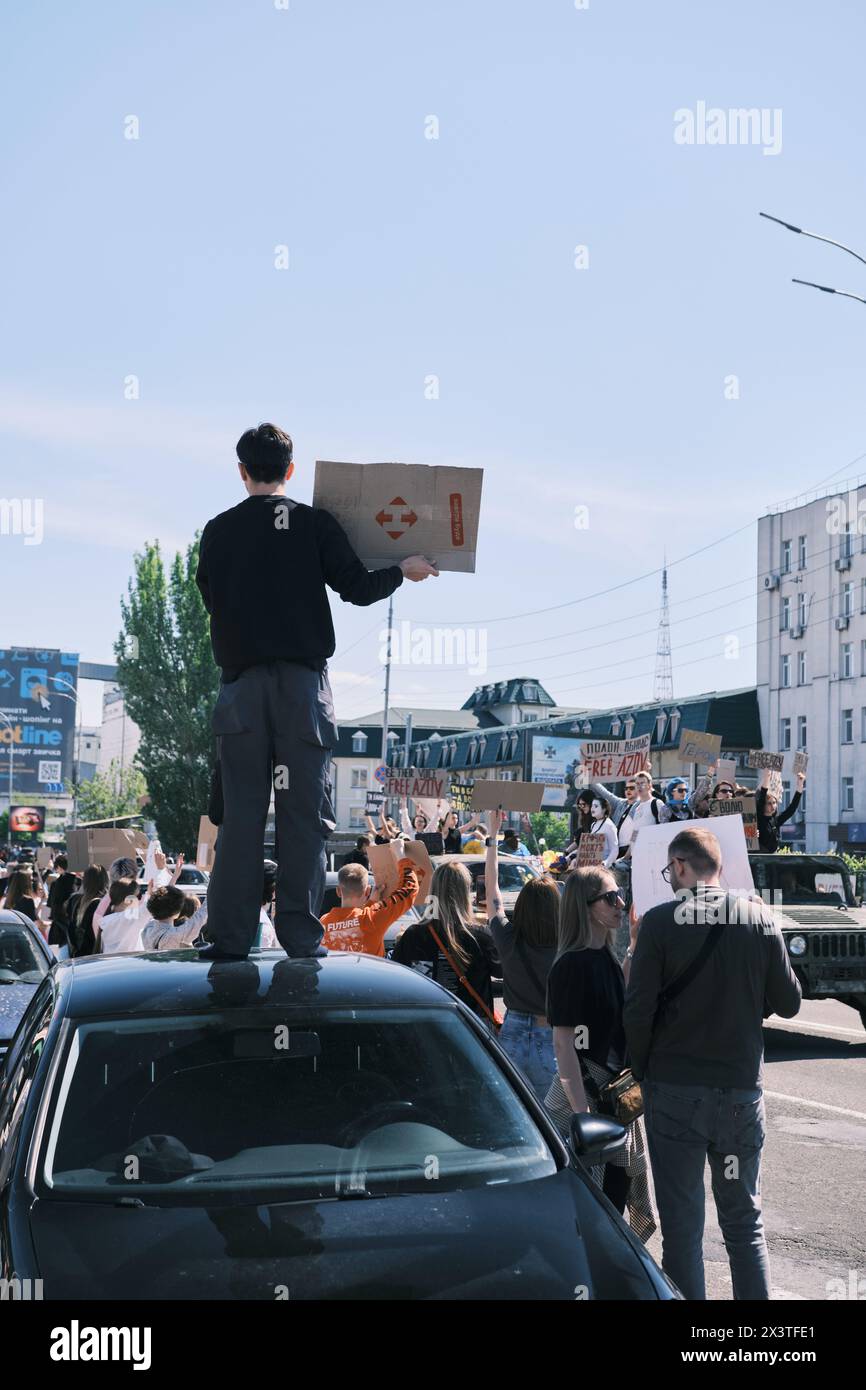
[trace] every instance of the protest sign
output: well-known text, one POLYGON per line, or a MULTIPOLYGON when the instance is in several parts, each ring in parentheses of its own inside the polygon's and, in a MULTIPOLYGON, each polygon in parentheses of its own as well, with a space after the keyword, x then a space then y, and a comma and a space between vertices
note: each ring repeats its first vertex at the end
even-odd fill
POLYGON ((53 852, 50 848, 43 846, 37 847, 36 856, 37 867, 43 871, 47 869, 53 852))
POLYGON ((721 759, 720 757, 716 765, 715 784, 729 783, 733 789, 737 784, 737 768, 735 759, 721 759))
POLYGON ((71 829, 66 834, 69 869, 73 872, 82 872, 91 864, 108 868, 115 859, 123 857, 135 858, 136 851, 147 854, 148 838, 142 831, 95 827, 71 829))
POLYGON ((210 872, 214 867, 216 845, 218 829, 207 816, 201 816, 199 826, 196 857, 196 866, 203 870, 210 872))
POLYGON ((321 461, 316 462, 313 506, 328 511, 339 522, 366 568, 375 569, 393 565, 411 555, 420 553, 442 570, 474 573, 483 470, 396 463, 361 463, 321 461))
POLYGON ((366 794, 365 809, 365 814, 374 816, 378 814, 386 798, 384 791, 367 790, 366 794))
POLYGON ((734 815, 740 815, 743 821, 744 831, 747 840, 757 841, 758 836, 756 798, 753 794, 730 799, 710 799, 709 804, 710 817, 716 817, 734 815))
POLYGON ((461 780, 452 780, 449 789, 448 798, 452 810, 459 812, 469 811, 472 807, 472 799, 475 779, 461 780))
POLYGON ((621 781, 644 770, 649 760, 651 733, 630 739, 615 739, 582 741, 580 745, 583 786, 595 781, 621 781))
POLYGON ((767 786, 767 793, 775 798, 780 804, 784 791, 782 775, 780 770, 771 770, 769 780, 767 786))
POLYGON ((402 849, 402 841, 392 841, 384 845, 370 844, 367 850, 368 858, 377 891, 376 897, 380 900, 387 898, 399 885, 400 878, 398 867, 402 849))
POLYGON ((679 756, 682 761, 709 766, 718 760, 721 752, 722 739, 720 735, 684 729, 681 733, 679 748, 679 756))
POLYGON ((384 794, 389 797, 411 797, 414 801, 425 800, 439 801, 445 797, 446 779, 443 774, 428 773, 414 769, 407 769, 404 773, 389 769, 389 775, 384 785, 384 794))
POLYGON ((804 750, 795 750, 793 756, 793 772, 795 776, 801 772, 805 774, 808 766, 808 753, 804 750))
POLYGON ((542 809, 569 810, 574 802, 579 788, 583 783, 579 776, 580 754, 580 742, 576 735, 560 736, 535 736, 531 737, 531 760, 530 781, 544 785, 542 809))
POLYGON ((784 765, 784 754, 759 750, 750 750, 748 757, 747 766, 756 769, 770 769, 781 772, 784 765))
MULTIPOLYGON (((639 836, 631 842, 632 895, 637 913, 642 916, 652 907, 676 899, 674 891, 661 875, 669 860, 669 844, 683 828, 683 821, 641 826, 639 836)), ((717 817, 710 826, 720 843, 722 855, 722 869, 719 876, 721 887, 748 895, 755 891, 742 818, 736 815, 717 817)))
POLYGON ((494 779, 476 779, 473 791, 472 810, 539 811, 544 794, 544 786, 538 783, 510 781, 494 779))
POLYGON ((429 899, 433 873, 433 866, 426 846, 421 840, 406 840, 404 846, 405 857, 412 860, 419 882, 419 893, 415 905, 420 909, 429 899))
POLYGON ((577 867, 583 867, 601 864, 605 858, 606 844, 606 837, 601 834, 587 833, 581 835, 578 846, 577 867))

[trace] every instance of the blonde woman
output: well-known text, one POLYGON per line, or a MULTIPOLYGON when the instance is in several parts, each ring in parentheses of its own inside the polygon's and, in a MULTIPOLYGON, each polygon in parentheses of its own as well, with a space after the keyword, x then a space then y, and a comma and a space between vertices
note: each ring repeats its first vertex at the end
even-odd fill
MULTIPOLYGON (((577 868, 566 879, 559 914, 557 954, 547 980, 547 1016, 552 1027, 557 1073, 545 1102, 560 1131, 568 1137, 572 1114, 597 1110, 598 1089, 624 1068, 626 1048, 623 1021, 624 996, 638 925, 633 921, 631 946, 621 967, 612 949, 624 904, 613 873, 601 866, 577 868)), ((591 1173, 620 1214, 628 1207, 630 1224, 643 1241, 655 1230, 646 1177, 647 1166, 639 1120, 629 1126, 627 1147, 591 1173)))
POLYGON ((462 863, 445 862, 434 871, 431 887, 431 897, 436 907, 436 915, 409 926, 398 939, 392 954, 393 961, 420 971, 441 984, 489 1024, 495 1023, 492 980, 499 972, 499 961, 493 937, 488 928, 475 923, 472 905, 470 873, 462 863))

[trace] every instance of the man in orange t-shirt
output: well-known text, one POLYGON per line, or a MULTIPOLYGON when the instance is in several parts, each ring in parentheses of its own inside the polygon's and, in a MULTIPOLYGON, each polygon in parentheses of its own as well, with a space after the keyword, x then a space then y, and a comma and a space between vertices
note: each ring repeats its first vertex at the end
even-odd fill
POLYGON ((320 917, 324 930, 322 945, 331 951, 358 952, 381 957, 385 955, 384 938, 388 928, 412 907, 419 891, 419 885, 412 860, 405 858, 399 861, 400 885, 386 900, 371 903, 368 871, 359 863, 346 864, 339 870, 337 892, 342 905, 320 917))

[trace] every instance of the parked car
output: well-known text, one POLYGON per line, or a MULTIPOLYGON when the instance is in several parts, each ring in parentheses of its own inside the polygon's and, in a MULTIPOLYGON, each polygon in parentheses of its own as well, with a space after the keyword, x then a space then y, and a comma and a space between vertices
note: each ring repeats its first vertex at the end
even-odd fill
POLYGON ((481 1022, 440 986, 394 963, 358 956, 292 960, 272 951, 252 960, 207 966, 189 952, 84 958, 58 964, 37 990, 0 1073, 0 1132, 6 1137, 0 1170, 0 1267, 23 1280, 40 1278, 49 1300, 360 1300, 676 1299, 678 1293, 588 1175, 583 1163, 600 1162, 625 1141, 625 1131, 612 1120, 588 1114, 575 1115, 571 1148, 564 1143, 525 1081, 481 1022))
POLYGON ((54 956, 38 929, 26 915, 16 910, 1 910, 0 915, 0 1060, 4 1056, 10 1041, 39 984, 54 964, 54 956))
MULTIPOLYGON (((205 898, 210 878, 210 874, 194 865, 183 865, 176 886, 187 895, 194 895, 200 898, 205 898)), ((148 881, 143 869, 137 877, 137 886, 145 891, 148 887, 148 881)))
POLYGON ((801 985, 804 998, 834 998, 855 1008, 866 1027, 866 909, 857 905, 850 874, 844 861, 836 855, 789 854, 749 855, 756 888, 771 905, 783 935, 793 969, 801 985))

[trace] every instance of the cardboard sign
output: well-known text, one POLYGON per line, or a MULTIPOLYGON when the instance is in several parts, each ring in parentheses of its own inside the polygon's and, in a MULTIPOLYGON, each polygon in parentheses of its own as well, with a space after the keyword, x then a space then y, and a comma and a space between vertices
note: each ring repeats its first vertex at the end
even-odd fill
POLYGON ((753 794, 729 800, 725 799, 710 799, 709 804, 710 817, 715 817, 731 815, 741 815, 743 822, 746 839, 757 841, 758 837, 756 798, 753 794))
POLYGON ((136 850, 146 854, 148 843, 147 836, 140 831, 105 828, 69 829, 66 834, 69 869, 73 872, 82 872, 91 864, 109 868, 113 861, 122 857, 135 858, 136 850))
POLYGON ((486 811, 501 809, 507 811, 536 811, 540 809, 545 789, 543 784, 491 779, 476 779, 473 790, 472 809, 486 811))
POLYGON ((679 756, 682 761, 709 766, 718 761, 721 751, 722 739, 720 735, 684 729, 681 734, 679 749, 679 756))
POLYGON ((313 506, 328 511, 342 526, 363 564, 370 570, 390 566, 411 555, 420 553, 442 570, 474 573, 483 470, 395 463, 362 464, 319 460, 316 464, 313 506))
MULTIPOLYGON (((671 822, 662 824, 646 824, 641 827, 639 836, 631 841, 632 894, 636 912, 641 916, 654 906, 675 900, 676 894, 661 875, 669 860, 669 847, 672 840, 689 822, 671 822)), ((722 868, 719 878, 721 887, 744 894, 753 894, 755 890, 742 819, 736 815, 717 817, 709 827, 719 840, 722 854, 722 868)))
POLYGON ((475 779, 468 779, 463 781, 451 780, 448 796, 452 811, 465 812, 472 809, 472 801, 475 779))
POLYGON ((795 750, 793 756, 793 772, 795 776, 801 772, 805 774, 808 766, 808 753, 804 750, 795 750))
POLYGON ((370 815, 377 815, 385 801, 385 793, 380 791, 374 791, 368 790, 366 794, 365 809, 365 814, 370 815))
POLYGON ((383 900, 390 896, 400 885, 400 876, 398 868, 399 860, 402 856, 402 841, 392 841, 385 845, 370 844, 367 853, 377 892, 377 900, 383 900))
POLYGON ((420 909, 429 899, 433 873, 433 866, 425 844, 417 840, 407 840, 404 845, 405 857, 413 860, 420 887, 415 906, 420 909))
POLYGON ((577 867, 591 866, 601 864, 605 858, 606 848, 606 838, 603 834, 583 833, 578 844, 577 867))
POLYGON ((36 859, 37 867, 43 871, 47 869, 54 851, 47 847, 41 846, 36 849, 36 859))
POLYGON ((749 768, 768 769, 781 772, 784 765, 784 754, 769 752, 762 750, 750 750, 747 763, 749 768))
POLYGON ((735 759, 719 759, 716 766, 715 784, 728 783, 734 788, 737 786, 737 768, 735 759))
POLYGON ((401 774, 389 769, 389 776, 384 786, 385 795, 391 797, 411 797, 414 801, 425 800, 439 801, 445 798, 446 779, 444 775, 409 769, 401 774))
POLYGON ((580 744, 582 761, 580 770, 582 786, 597 781, 621 781, 644 770, 649 760, 651 733, 636 738, 584 741, 580 744))
POLYGON ((196 858, 196 867, 211 873, 214 864, 218 831, 218 827, 213 824, 207 816, 200 816, 196 858))
POLYGON ((780 804, 784 792, 782 776, 781 772, 775 769, 770 771, 770 776, 766 791, 771 795, 775 797, 776 801, 780 804))

